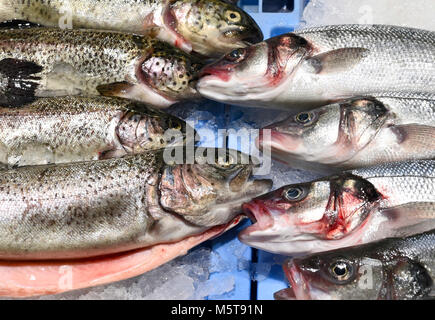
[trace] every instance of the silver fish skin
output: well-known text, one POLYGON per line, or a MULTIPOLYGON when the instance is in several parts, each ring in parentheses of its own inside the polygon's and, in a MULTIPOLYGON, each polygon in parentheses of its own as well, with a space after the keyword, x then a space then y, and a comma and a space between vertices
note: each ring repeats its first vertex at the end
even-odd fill
POLYGON ((241 232, 238 237, 243 243, 267 251, 292 256, 315 253, 373 242, 384 238, 406 236, 427 231, 435 228, 435 160, 420 160, 416 161, 390 163, 368 168, 362 168, 304 183, 288 185, 257 198, 243 205, 244 211, 255 223, 241 232))
MULTIPOLYGON (((235 155, 228 150, 212 164, 165 164, 165 149, 159 149, 123 158, 45 166, 29 166, 0 172, 0 260, 26 260, 83 258, 111 254, 163 243, 173 243, 192 235, 198 235, 212 227, 227 223, 241 213, 241 203, 271 189, 271 180, 255 180, 251 176, 254 165, 249 161, 242 165, 240 160, 244 155, 239 153, 235 155)), ((176 152, 184 148, 170 148, 176 152)))
POLYGON ((435 32, 388 25, 335 25, 299 30, 295 32, 278 36, 247 48, 235 50, 217 61, 203 68, 202 76, 197 86, 200 93, 207 98, 236 105, 302 111, 319 107, 338 100, 367 95, 380 96, 386 92, 405 94, 414 92, 434 93, 435 83, 435 32))
POLYGON ((94 95, 115 96, 148 103, 161 108, 167 107, 180 100, 199 97, 193 85, 197 71, 202 65, 198 60, 164 42, 148 37, 129 34, 91 30, 67 30, 33 27, 25 29, 14 29, 0 28, 0 105, 4 107, 19 107, 26 103, 33 101, 35 97, 47 97, 71 95, 94 95))
POLYGON ((275 293, 275 298, 280 299, 363 300, 408 300, 433 299, 434 295, 435 265, 435 230, 403 238, 391 238, 368 244, 354 247, 331 251, 303 258, 286 261, 283 268, 292 287, 275 293))
MULTIPOLYGON (((40 98, 34 102, 25 105, 20 108, 0 108, 0 163, 6 167, 11 167, 95 160, 122 156, 170 146, 183 145, 186 134, 187 124, 178 118, 149 107, 141 103, 119 98, 70 96, 68 97, 40 98), (170 136, 164 136, 170 129, 174 140, 169 140, 170 136), (175 138, 177 132, 179 139, 175 138)), ((189 127, 192 133, 194 129, 189 127)))
POLYGON ((435 158, 435 95, 414 94, 401 97, 390 96, 380 97, 362 97, 345 100, 309 111, 292 114, 286 119, 263 128, 270 131, 270 139, 262 137, 269 137, 261 132, 256 144, 260 148, 270 148, 274 158, 291 166, 325 173, 361 167, 374 166, 382 163, 435 158))
POLYGON ((0 0, 0 21, 18 19, 53 27, 68 28, 98 29, 152 35, 189 53, 193 51, 206 56, 217 57, 230 51, 262 40, 263 36, 260 29, 253 19, 245 12, 234 4, 219 0, 73 0, 56 0, 46 1, 30 0, 26 1, 16 0, 0 0))

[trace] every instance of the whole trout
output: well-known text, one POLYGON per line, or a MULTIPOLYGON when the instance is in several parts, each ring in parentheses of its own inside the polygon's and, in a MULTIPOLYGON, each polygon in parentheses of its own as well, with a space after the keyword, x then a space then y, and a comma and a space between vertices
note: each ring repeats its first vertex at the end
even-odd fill
POLYGON ((381 95, 386 92, 400 94, 415 93, 435 93, 435 32, 387 25, 339 25, 305 29, 275 37, 249 47, 235 50, 217 61, 205 67, 197 87, 201 94, 208 98, 228 103, 246 106, 295 110, 300 111, 317 107, 342 99, 352 98, 356 96, 381 95))
POLYGON ((99 95, 123 97, 152 104, 158 107, 167 107, 180 100, 195 97, 197 93, 193 86, 194 79, 201 64, 183 52, 159 40, 137 35, 88 30, 65 30, 33 27, 21 29, 0 29, 0 105, 6 107, 16 107, 32 101, 37 97, 75 95, 99 95))
MULTIPOLYGON (((20 108, 0 108, 0 163, 10 167, 93 160, 110 158, 139 153, 144 151, 183 144, 186 133, 186 123, 180 119, 165 113, 153 109, 141 103, 119 98, 99 97, 86 97, 71 96, 67 97, 41 98, 20 108)), ((193 135, 193 129, 189 127, 193 135)))
POLYGON ((230 51, 262 40, 263 36, 258 26, 250 16, 235 5, 223 0, 79 0, 57 0, 45 1, 31 0, 27 1, 15 0, 0 0, 0 21, 15 19, 26 20, 47 26, 66 28, 100 29, 135 33, 140 34, 151 34, 187 52, 193 51, 206 56, 217 57, 230 51))
POLYGON ((271 180, 254 180, 251 176, 254 165, 247 156, 227 150, 206 149, 205 153, 196 152, 196 162, 191 164, 166 164, 172 151, 183 159, 185 149, 178 147, 167 151, 160 149, 122 158, 56 165, 23 167, 13 170, 0 172, 0 260, 51 260, 92 257, 118 253, 160 244, 173 243, 205 232, 215 226, 227 224, 241 213, 241 204, 271 189, 271 180))

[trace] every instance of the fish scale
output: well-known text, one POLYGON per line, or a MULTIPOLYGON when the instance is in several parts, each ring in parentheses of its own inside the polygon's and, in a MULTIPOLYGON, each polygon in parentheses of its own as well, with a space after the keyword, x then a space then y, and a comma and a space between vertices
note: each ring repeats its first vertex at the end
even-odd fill
MULTIPOLYGON (((303 37, 314 46, 315 54, 319 54, 338 49, 347 48, 364 48, 369 50, 368 55, 348 71, 314 77, 317 81, 313 81, 314 91, 316 88, 330 94, 329 99, 341 96, 348 96, 353 94, 362 95, 366 94, 373 95, 381 94, 386 91, 405 93, 417 91, 433 93, 435 85, 435 63, 435 33, 429 31, 392 26, 376 25, 346 25, 342 26, 328 26, 298 31, 294 33, 303 37)), ((290 86, 290 93, 294 91, 290 86)))
MULTIPOLYGON (((85 258, 117 253, 164 243, 173 243, 191 236, 197 236, 215 226, 227 224, 240 214, 242 202, 270 190, 271 180, 256 180, 252 178, 253 163, 229 165, 218 162, 206 163, 207 155, 197 156, 203 163, 166 165, 166 149, 158 149, 122 158, 52 165, 28 166, 10 170, 0 171, 0 258, 6 260, 27 260, 85 258)), ((183 152, 184 148, 176 147, 175 153, 183 152)))
POLYGON ((182 145, 185 134, 186 125, 182 120, 151 108, 146 105, 125 99, 104 97, 71 97, 40 98, 36 101, 18 108, 0 108, 0 163, 9 167, 94 160, 132 154, 168 146, 182 145), (177 130, 180 135, 171 142, 164 135, 168 129, 177 130))
POLYGON ((197 87, 201 94, 211 99, 243 106, 291 110, 296 112, 315 108, 338 100, 352 98, 356 96, 380 96, 384 93, 394 93, 398 96, 418 92, 424 94, 433 94, 435 86, 435 32, 395 26, 381 25, 334 25, 329 26, 298 30, 293 33, 284 34, 240 50, 235 51, 204 67, 202 74, 197 87))
POLYGON ((189 53, 193 51, 205 56, 217 57, 233 49, 245 46, 250 43, 261 41, 263 36, 257 24, 248 14, 235 5, 223 0, 79 0, 56 0, 48 1, 28 0, 24 1, 16 0, 0 0, 0 21, 17 19, 24 20, 50 27, 59 27, 63 29, 79 28, 84 29, 107 30, 140 34, 146 34, 156 37, 189 53))
POLYGON ((268 251, 292 256, 320 252, 373 242, 387 237, 409 236, 435 229, 435 160, 429 160, 388 163, 372 167, 349 171, 310 182, 285 186, 243 205, 247 215, 255 218, 255 224, 242 231, 239 235, 239 239, 246 244, 268 251))
POLYGON ((433 294, 435 275, 435 230, 403 238, 389 238, 368 244, 339 249, 285 262, 284 269, 292 287, 276 293, 275 297, 282 299, 337 299, 394 300, 433 299, 433 294), (338 265, 341 271, 339 276, 335 271, 338 265))

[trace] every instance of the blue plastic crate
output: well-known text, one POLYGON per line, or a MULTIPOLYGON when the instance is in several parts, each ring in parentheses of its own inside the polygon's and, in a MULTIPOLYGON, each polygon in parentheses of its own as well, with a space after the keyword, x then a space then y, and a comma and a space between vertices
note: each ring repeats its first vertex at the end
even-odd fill
MULTIPOLYGON (((242 300, 257 299, 261 300, 268 299, 273 299, 273 293, 283 288, 287 285, 281 266, 284 257, 249 248, 239 243, 237 237, 240 230, 247 227, 250 222, 246 221, 241 225, 218 238, 207 242, 202 245, 212 249, 220 255, 231 267, 231 271, 211 274, 211 278, 218 279, 229 276, 233 277, 235 282, 235 289, 231 292, 221 296, 209 297, 209 299, 235 299, 242 300), (243 250, 242 262, 235 256, 233 250, 236 242, 238 250, 243 250), (269 266, 273 263, 270 270, 266 269, 259 272, 258 281, 252 279, 256 272, 264 266, 269 266)), ((266 39, 281 34, 293 31, 300 22, 303 10, 308 1, 304 0, 242 0, 237 3, 254 18, 262 30, 266 39)), ((197 112, 208 112, 214 117, 210 120, 221 129, 239 129, 240 127, 257 128, 255 118, 267 111, 263 109, 248 109, 211 102, 207 102, 204 106, 197 107, 197 112)), ((230 135, 226 137, 218 137, 214 143, 207 142, 205 146, 223 147, 224 142, 230 147, 243 151, 242 145, 235 138, 230 135)), ((196 129, 210 128, 207 118, 196 122, 196 129)))

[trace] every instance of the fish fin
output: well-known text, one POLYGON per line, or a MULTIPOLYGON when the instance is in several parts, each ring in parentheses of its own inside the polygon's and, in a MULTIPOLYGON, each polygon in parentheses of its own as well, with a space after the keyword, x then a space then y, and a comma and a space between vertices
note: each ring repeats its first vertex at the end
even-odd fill
POLYGON ((198 235, 191 236, 175 243, 160 244, 137 250, 101 257, 74 260, 30 261, 0 261, 0 296, 15 297, 27 297, 40 295, 55 294, 73 290, 105 284, 137 276, 153 269, 181 255, 185 254, 193 247, 235 226, 241 219, 235 219, 227 224, 214 227, 198 235))
POLYGON ((381 209, 383 215, 387 217, 390 220, 388 222, 390 226, 394 226, 395 232, 395 236, 402 236, 404 237, 431 230, 435 228, 435 204, 432 202, 413 202, 402 205, 385 209, 381 209))
POLYGON ((126 95, 126 91, 130 89, 133 85, 128 82, 124 81, 126 82, 119 82, 100 85, 96 88, 99 93, 104 96, 112 96, 123 97, 126 95))
POLYGON ((273 296, 275 300, 296 300, 294 292, 291 288, 286 288, 275 292, 273 296))
POLYGON ((42 25, 35 23, 30 22, 25 20, 8 20, 6 21, 0 22, 0 28, 5 29, 25 29, 39 27, 43 27, 42 25))
POLYGON ((319 74, 320 73, 332 73, 343 72, 352 69, 356 65, 364 58, 366 57, 370 50, 363 48, 343 48, 330 51, 314 56, 310 58, 305 61, 305 66, 313 73, 319 74))
POLYGON ((30 61, 13 59, 8 58, 0 61, 0 105, 6 107, 19 107, 35 100, 35 92, 39 84, 38 80, 42 79, 33 75, 43 71, 42 67, 30 61))
POLYGON ((99 158, 97 159, 101 160, 106 159, 119 158, 124 156, 128 154, 127 153, 124 149, 116 149, 112 150, 108 150, 100 153, 99 158))
POLYGON ((418 152, 419 149, 423 152, 434 151, 435 149, 435 127, 423 125, 413 124, 407 124, 403 125, 392 126, 388 128, 394 133, 397 138, 397 142, 402 146, 412 148, 418 152))

